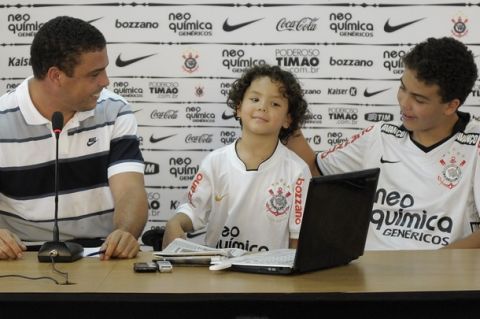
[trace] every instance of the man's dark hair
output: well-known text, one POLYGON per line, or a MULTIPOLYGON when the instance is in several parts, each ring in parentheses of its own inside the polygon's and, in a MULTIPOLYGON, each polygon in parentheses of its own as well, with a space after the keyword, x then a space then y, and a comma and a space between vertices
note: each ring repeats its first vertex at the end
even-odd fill
POLYGON ((472 52, 461 42, 452 38, 446 37, 441 38, 429 38, 417 45, 402 58, 406 68, 416 72, 417 78, 429 85, 434 84, 438 85, 440 89, 439 91, 443 104, 457 98, 460 100, 460 105, 463 104, 473 87, 478 75, 476 66, 472 52))
POLYGON ((291 118, 291 125, 286 129, 282 127, 279 133, 279 139, 285 144, 289 137, 304 123, 306 110, 308 105, 304 97, 303 91, 296 77, 291 73, 282 69, 277 66, 271 66, 266 64, 251 67, 244 72, 242 76, 233 83, 229 92, 227 100, 227 105, 234 110, 236 116, 237 110, 241 103, 245 93, 253 81, 264 76, 270 78, 272 82, 280 84, 283 96, 288 99, 288 112, 291 118))
POLYGON ((106 47, 106 40, 100 31, 96 28, 83 20, 66 16, 59 16, 48 21, 38 31, 33 40, 30 50, 31 64, 35 78, 42 79, 46 76, 48 69, 53 66, 57 67, 69 76, 73 76, 75 66, 81 61, 77 60, 82 53, 100 51, 106 47))

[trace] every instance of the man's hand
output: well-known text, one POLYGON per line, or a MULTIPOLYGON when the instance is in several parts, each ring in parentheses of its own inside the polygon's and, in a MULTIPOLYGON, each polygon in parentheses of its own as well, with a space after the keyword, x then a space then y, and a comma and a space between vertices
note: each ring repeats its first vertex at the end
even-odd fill
POLYGON ((17 236, 6 229, 0 229, 0 260, 15 259, 24 257, 22 252, 27 249, 25 245, 17 236))
POLYGON ((113 257, 116 258, 120 258, 124 259, 137 257, 136 256, 139 250, 139 243, 137 239, 130 233, 123 230, 117 229, 110 234, 106 239, 101 248, 101 250, 105 250, 104 254, 100 255, 100 260, 107 260, 113 257))

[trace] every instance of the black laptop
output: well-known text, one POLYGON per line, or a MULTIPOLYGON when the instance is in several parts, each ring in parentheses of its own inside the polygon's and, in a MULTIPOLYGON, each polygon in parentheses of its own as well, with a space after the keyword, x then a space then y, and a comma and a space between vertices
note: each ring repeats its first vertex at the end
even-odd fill
POLYGON ((363 255, 380 169, 376 168, 365 170, 312 178, 310 182, 306 200, 303 219, 299 236, 297 249, 280 249, 246 255, 218 262, 209 269, 218 270, 227 268, 234 270, 247 272, 287 274, 308 272, 347 264, 363 255))

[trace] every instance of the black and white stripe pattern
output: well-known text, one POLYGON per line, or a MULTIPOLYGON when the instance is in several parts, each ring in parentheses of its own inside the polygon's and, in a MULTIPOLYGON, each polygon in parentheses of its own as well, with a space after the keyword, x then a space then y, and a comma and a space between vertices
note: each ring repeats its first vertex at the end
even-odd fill
MULTIPOLYGON (((63 239, 78 237, 104 237, 112 230, 113 199, 108 186, 108 178, 114 174, 131 171, 143 173, 144 166, 136 133, 136 120, 127 103, 123 98, 104 89, 95 110, 78 113, 66 124, 59 140, 59 211, 60 229, 63 239)), ((55 141, 50 122, 39 114, 34 107, 28 95, 28 78, 13 93, 0 97, 0 228, 7 227, 17 231, 26 240, 50 240, 54 210, 54 183, 55 141)))

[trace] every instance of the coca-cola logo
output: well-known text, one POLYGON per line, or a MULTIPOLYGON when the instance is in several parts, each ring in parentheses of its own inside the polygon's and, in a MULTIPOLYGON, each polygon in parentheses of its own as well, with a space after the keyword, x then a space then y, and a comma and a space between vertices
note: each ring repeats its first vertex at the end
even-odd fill
POLYGON ((213 134, 204 134, 198 135, 196 136, 192 134, 188 134, 185 138, 185 143, 211 143, 213 134))
POLYGON ((167 110, 165 111, 153 110, 150 115, 151 119, 177 119, 178 115, 178 110, 167 110))
POLYGON ((317 21, 320 19, 316 18, 305 17, 298 20, 288 20, 285 18, 280 19, 278 22, 276 27, 277 31, 315 31, 317 28, 317 21))

